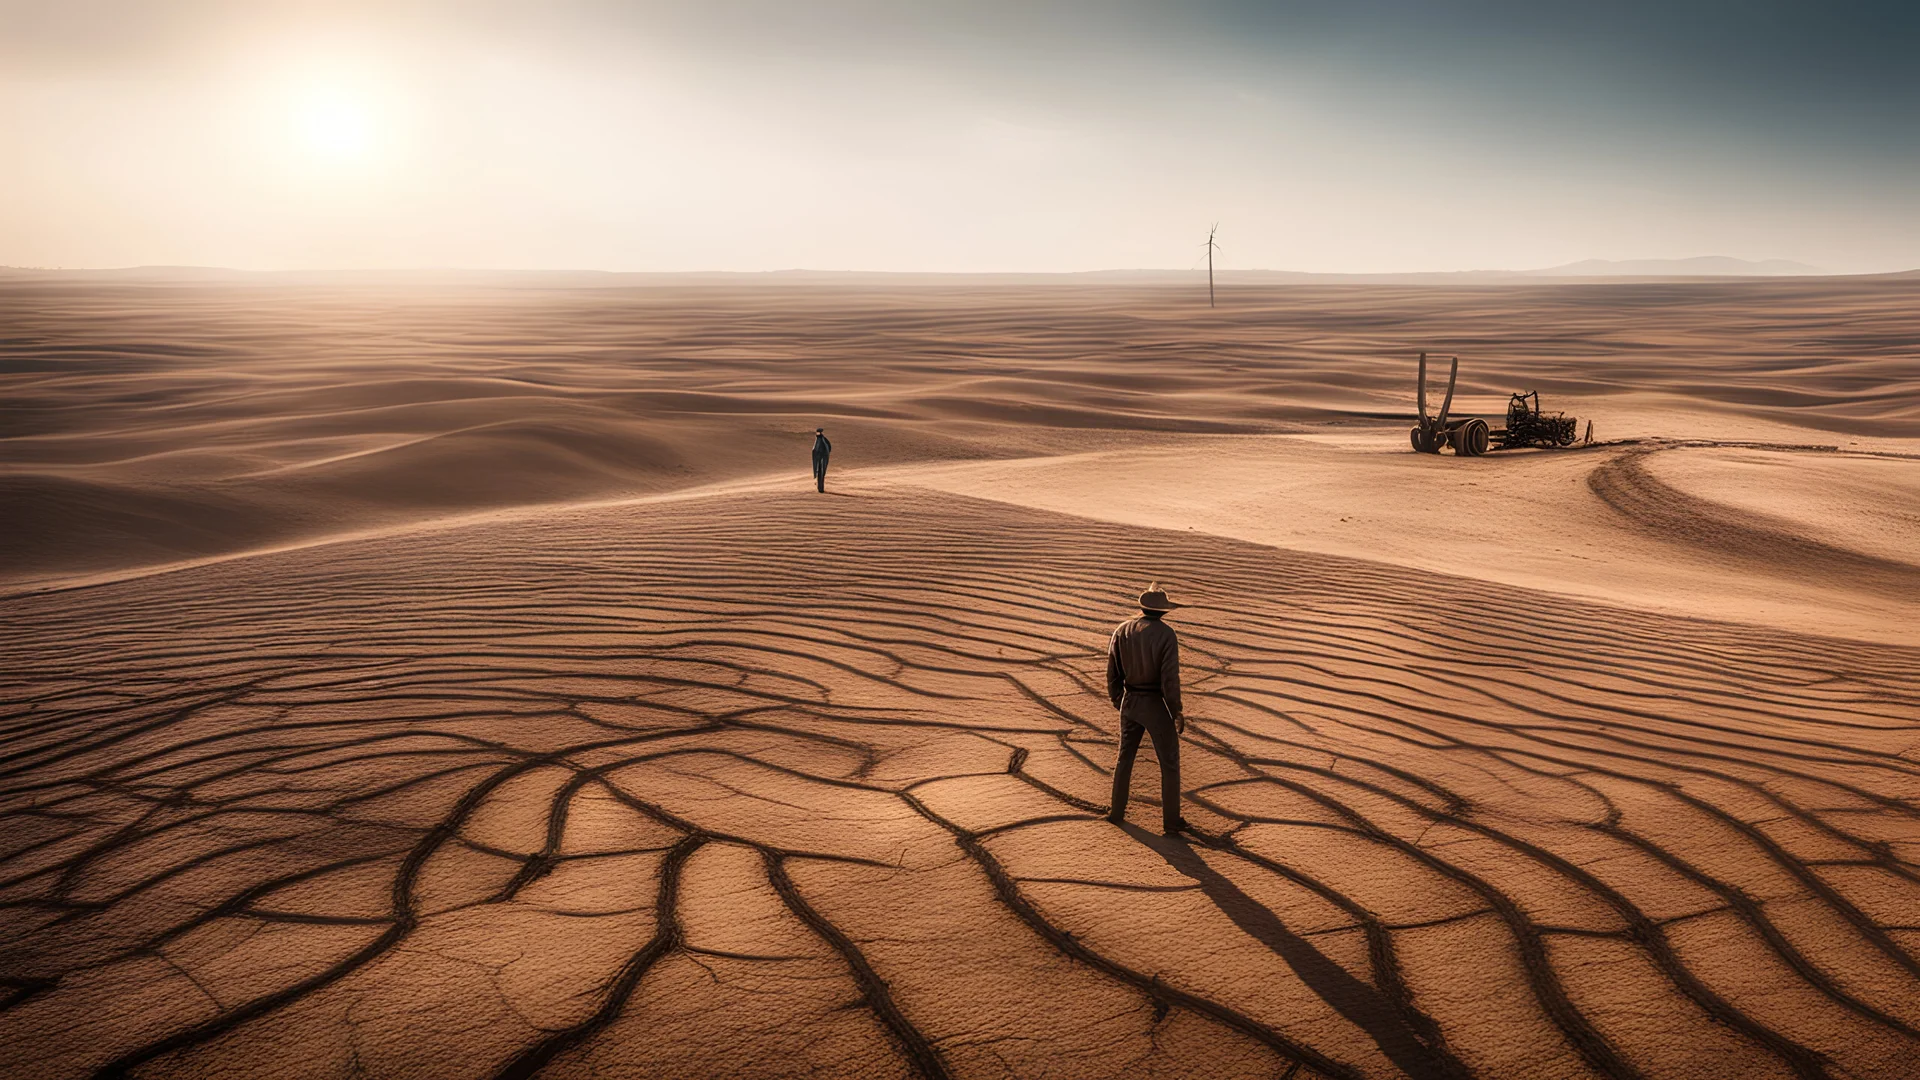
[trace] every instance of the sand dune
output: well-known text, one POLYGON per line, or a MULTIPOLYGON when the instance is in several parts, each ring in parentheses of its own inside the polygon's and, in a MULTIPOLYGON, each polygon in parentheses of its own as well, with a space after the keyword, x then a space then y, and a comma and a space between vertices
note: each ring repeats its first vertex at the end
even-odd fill
POLYGON ((1909 1077, 1920 1043, 1920 487, 1913 281, 1230 290, 1217 313, 1160 289, 579 289, 87 284, 18 278, 2 283, 6 589, 0 633, 0 1071, 11 1077, 1570 1077, 1909 1077), (1127 829, 1100 822, 1118 732, 1101 686, 1105 633, 1147 579, 1175 587, 1193 712, 1183 778, 1195 839, 1157 836, 1155 763, 1143 754, 1127 829), (1620 443, 1459 461, 1405 450, 1413 347, 1466 352, 1465 407, 1496 415, 1508 389, 1531 385, 1620 443), (815 423, 835 433, 834 495, 807 490, 804 450, 815 423))
POLYGON ((1221 440, 996 462, 901 466, 876 472, 876 479, 1146 527, 1188 529, 1292 549, 1351 556, 1674 614, 1745 622, 1794 631, 1920 645, 1920 559, 1904 526, 1920 506, 1920 460, 1852 454, 1689 447, 1654 441, 1465 461, 1416 455, 1382 445, 1382 435, 1221 440), (1774 503, 1790 503, 1801 488, 1821 490, 1789 518, 1720 501, 1751 499, 1748 486, 1712 467, 1728 454, 1749 455, 1807 475, 1797 486, 1771 487, 1774 503), (1685 494, 1655 477, 1677 471, 1704 494, 1685 494), (1822 501, 1857 508, 1851 515, 1823 507, 1822 501), (1704 455, 1706 470, 1690 465, 1704 455))
POLYGON ((795 439, 828 418, 844 433, 847 466, 1010 456, 1109 444, 1114 433, 1259 434, 1400 418, 1409 410, 1410 352, 1421 347, 1466 353, 1460 405, 1498 415, 1509 388, 1541 388, 1550 404, 1594 419, 1601 438, 1651 435, 1813 441, 1859 446, 1920 436, 1920 383, 1912 363, 1912 282, 1901 278, 1511 287, 1323 286, 1228 290, 1228 305, 1197 323, 1188 297, 1164 288, 1090 286, 875 289, 699 287, 557 289, 366 285, 122 284, 14 275, 0 283, 11 331, 0 352, 6 383, 0 450, 12 513, 27 524, 6 549, 6 576, 22 582, 192 558, 498 506, 655 492, 793 467, 795 439), (63 544, 60 524, 76 507, 98 502, 105 518, 130 484, 142 517, 170 523, 120 558, 92 543, 63 544), (489 477, 463 487, 460 472, 489 477))
POLYGON ((1674 491, 1751 516, 1753 528, 1808 537, 1822 544, 1886 562, 1920 565, 1920 471, 1910 458, 1848 455, 1814 457, 1756 449, 1737 448, 1721 450, 1707 449, 1644 460, 1654 479, 1674 491))

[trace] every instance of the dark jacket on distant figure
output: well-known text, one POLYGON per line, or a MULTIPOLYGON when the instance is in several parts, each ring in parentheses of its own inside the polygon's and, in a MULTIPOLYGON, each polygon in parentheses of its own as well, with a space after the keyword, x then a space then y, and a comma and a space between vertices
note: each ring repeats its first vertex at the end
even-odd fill
POLYGON ((1121 726, 1119 751, 1113 774, 1109 821, 1122 822, 1130 797, 1131 776, 1136 755, 1143 738, 1150 736, 1161 773, 1161 806, 1165 831, 1170 834, 1185 825, 1180 813, 1181 800, 1179 720, 1182 714, 1177 637, 1173 629, 1157 618, 1144 615, 1119 626, 1112 634, 1109 651, 1108 688, 1111 701, 1120 712, 1121 726))
POLYGON ((817 433, 812 452, 813 473, 818 491, 824 491, 824 481, 828 468, 831 443, 823 433, 817 433))
POLYGON ((1156 695, 1163 701, 1170 717, 1177 720, 1183 715, 1180 684, 1178 643, 1175 631, 1159 619, 1142 616, 1120 625, 1113 633, 1110 645, 1107 678, 1109 695, 1115 709, 1122 709, 1127 689, 1156 695))

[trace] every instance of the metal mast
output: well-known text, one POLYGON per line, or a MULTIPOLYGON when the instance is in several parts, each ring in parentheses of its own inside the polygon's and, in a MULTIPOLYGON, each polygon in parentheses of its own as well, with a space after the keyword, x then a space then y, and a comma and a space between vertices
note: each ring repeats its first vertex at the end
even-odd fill
POLYGON ((1214 239, 1217 232, 1217 222, 1210 227, 1209 235, 1205 245, 1207 249, 1209 282, 1209 304, 1210 308, 1215 306, 1213 255, 1218 246, 1214 239))

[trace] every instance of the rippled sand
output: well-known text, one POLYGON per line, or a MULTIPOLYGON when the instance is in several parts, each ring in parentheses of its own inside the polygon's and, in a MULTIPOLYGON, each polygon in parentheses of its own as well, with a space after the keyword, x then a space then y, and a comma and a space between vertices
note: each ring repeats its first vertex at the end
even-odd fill
POLYGON ((1920 1059, 1920 568, 1908 526, 1920 518, 1920 330, 1913 279, 1421 289, 1379 286, 1229 291, 1214 313, 1165 288, 577 288, 121 283, 24 278, 1 283, 7 599, 0 625, 0 1071, 12 1076, 1889 1077, 1920 1059), (1184 780, 1196 838, 1158 837, 1152 755, 1143 754, 1129 828, 1101 823, 1116 730, 1101 684, 1105 632, 1149 578, 1175 588, 1191 693, 1184 780), (1597 425, 1604 446, 1458 461, 1405 452, 1412 350, 1463 352, 1465 407, 1492 416, 1523 386, 1597 425), (804 450, 816 423, 835 436, 833 495, 809 491, 804 450))

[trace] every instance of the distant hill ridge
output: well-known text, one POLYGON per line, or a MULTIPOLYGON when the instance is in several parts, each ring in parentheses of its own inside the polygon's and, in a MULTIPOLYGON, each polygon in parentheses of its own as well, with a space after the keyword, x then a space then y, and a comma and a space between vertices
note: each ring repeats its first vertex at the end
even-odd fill
POLYGON ((1619 261, 1591 259, 1523 273, 1540 276, 1799 276, 1824 274, 1821 269, 1804 263, 1780 259, 1753 261, 1723 256, 1701 256, 1682 259, 1648 259, 1619 261))
MULTIPOLYGON (((981 285, 992 286, 1059 284, 1188 284, 1205 278, 1204 269, 1121 269, 1067 272, 910 272, 790 269, 767 271, 637 271, 460 269, 453 268, 255 271, 193 266, 151 266, 87 269, 0 266, 0 276, 99 280, 135 283, 334 284, 475 284, 550 287, 608 287, 687 284, 981 285)), ((1358 273, 1332 273, 1255 269, 1223 269, 1216 275, 1221 284, 1382 284, 1435 285, 1522 284, 1542 279, 1735 278, 1812 276, 1911 277, 1920 270, 1864 275, 1830 275, 1815 266, 1783 259, 1749 261, 1720 255, 1679 259, 1612 260, 1590 259, 1541 269, 1358 273)))

